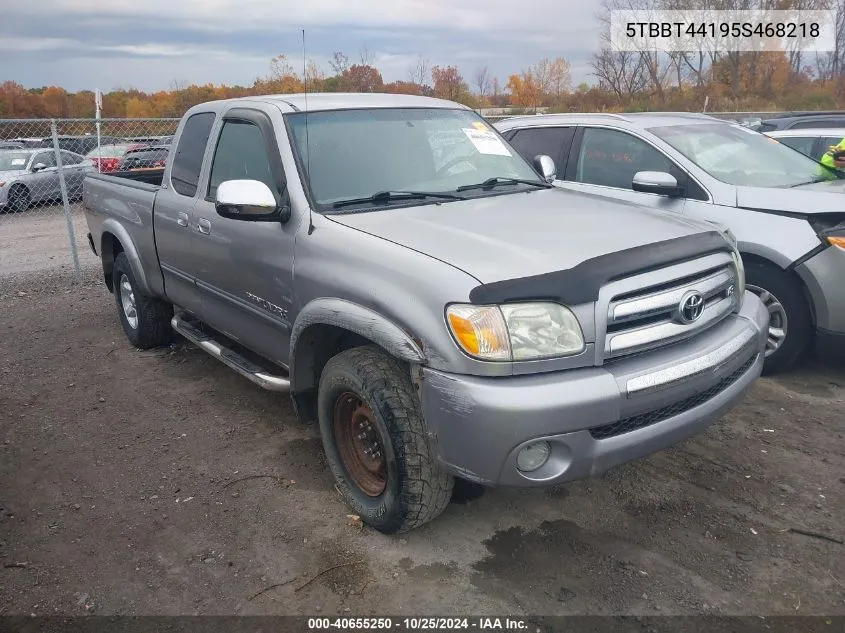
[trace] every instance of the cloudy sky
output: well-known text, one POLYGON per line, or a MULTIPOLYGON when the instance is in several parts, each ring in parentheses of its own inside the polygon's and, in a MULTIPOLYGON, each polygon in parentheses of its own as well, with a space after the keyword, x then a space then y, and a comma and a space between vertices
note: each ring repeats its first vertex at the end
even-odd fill
POLYGON ((571 61, 574 83, 590 80, 589 58, 597 43, 596 3, 591 0, 534 0, 524 5, 510 0, 18 0, 4 3, 0 25, 0 57, 4 60, 0 80, 15 80, 29 87, 58 84, 70 90, 136 87, 143 90, 168 89, 174 82, 246 84, 269 71, 269 59, 280 52, 301 65, 301 28, 305 28, 308 55, 328 70, 327 61, 333 51, 343 51, 355 62, 365 47, 387 81, 408 78, 408 67, 420 53, 436 64, 458 64, 469 83, 475 70, 485 65, 505 83, 507 75, 543 57, 564 56, 571 61))

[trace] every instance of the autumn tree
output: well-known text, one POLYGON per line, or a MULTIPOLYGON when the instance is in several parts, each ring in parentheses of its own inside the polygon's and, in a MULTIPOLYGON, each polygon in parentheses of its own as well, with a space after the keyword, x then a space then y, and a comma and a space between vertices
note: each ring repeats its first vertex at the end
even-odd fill
POLYGON ((384 84, 382 76, 378 70, 372 66, 360 64, 352 64, 343 74, 340 81, 341 89, 350 92, 377 92, 381 90, 384 84))
POLYGON ((431 69, 431 75, 435 97, 456 101, 460 101, 468 96, 468 88, 456 66, 449 66, 443 67, 435 65, 431 69))
POLYGON ((69 108, 69 97, 67 92, 62 88, 54 86, 49 86, 41 93, 41 100, 43 104, 46 116, 58 118, 69 116, 68 112, 69 108))
POLYGON ((384 92, 395 94, 418 95, 423 95, 423 87, 417 83, 405 81, 395 81, 384 85, 384 92))
POLYGON ((541 94, 538 83, 532 72, 529 70, 519 74, 513 74, 509 77, 507 88, 511 95, 511 101, 513 105, 536 109, 540 102, 541 94))

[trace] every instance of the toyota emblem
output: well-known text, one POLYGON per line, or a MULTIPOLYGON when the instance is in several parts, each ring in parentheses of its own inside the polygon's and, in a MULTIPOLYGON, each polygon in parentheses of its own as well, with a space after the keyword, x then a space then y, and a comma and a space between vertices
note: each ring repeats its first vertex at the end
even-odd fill
POLYGON ((704 298, 698 291, 691 291, 684 295, 678 306, 678 316, 680 321, 685 324, 690 324, 699 319, 703 312, 704 308, 704 298))

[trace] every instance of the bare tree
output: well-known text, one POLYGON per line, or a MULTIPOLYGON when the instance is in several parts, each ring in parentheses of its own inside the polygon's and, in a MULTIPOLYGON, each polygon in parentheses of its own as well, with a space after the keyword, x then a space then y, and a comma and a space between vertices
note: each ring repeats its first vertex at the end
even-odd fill
POLYGON ((362 47, 359 53, 360 60, 361 66, 367 66, 372 65, 375 56, 369 49, 365 43, 362 47))
POLYGON ((477 89, 480 96, 484 96, 491 90, 491 82, 487 66, 484 66, 477 69, 474 75, 474 84, 477 89))
POLYGON ((621 101, 629 101, 636 93, 645 89, 649 82, 640 56, 637 52, 623 51, 612 51, 609 45, 605 45, 593 57, 591 62, 593 73, 599 81, 601 86, 613 91, 621 101))
POLYGON ((343 75, 348 69, 350 65, 348 56, 339 51, 335 51, 332 55, 331 59, 329 60, 329 64, 336 76, 337 75, 343 75))
POLYGON ((409 78, 411 82, 420 85, 427 85, 430 73, 430 61, 420 53, 414 62, 409 66, 409 78))

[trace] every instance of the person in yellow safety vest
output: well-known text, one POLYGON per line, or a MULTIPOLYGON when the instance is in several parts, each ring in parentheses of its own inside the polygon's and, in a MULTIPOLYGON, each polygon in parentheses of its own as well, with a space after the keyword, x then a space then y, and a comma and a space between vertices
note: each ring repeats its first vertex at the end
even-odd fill
POLYGON ((845 169, 845 137, 836 145, 830 146, 827 152, 820 159, 821 164, 832 169, 845 169))

